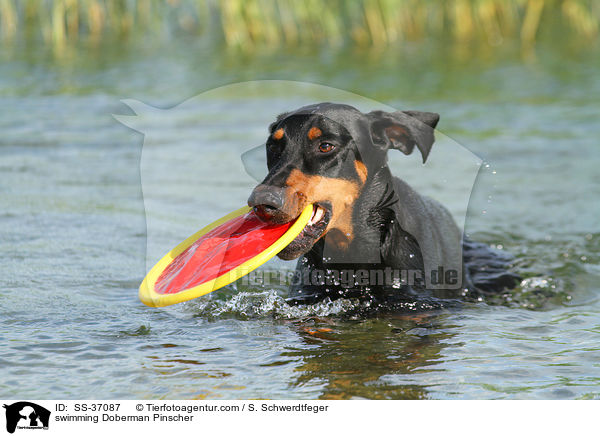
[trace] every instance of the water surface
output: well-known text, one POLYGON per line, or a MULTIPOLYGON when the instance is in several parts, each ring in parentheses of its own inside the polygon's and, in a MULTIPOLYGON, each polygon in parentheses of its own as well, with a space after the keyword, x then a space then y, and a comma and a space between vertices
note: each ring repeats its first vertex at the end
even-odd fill
MULTIPOLYGON (((30 53, 5 55, 0 66, 0 257, 0 340, 1 396, 7 398, 78 398, 241 399, 245 398, 536 399, 600 398, 599 204, 600 119, 598 65, 594 58, 572 56, 566 63, 556 54, 542 52, 528 63, 515 60, 449 62, 443 55, 437 60, 423 53, 408 60, 384 56, 358 65, 350 56, 298 56, 245 59, 198 50, 193 57, 179 49, 85 57, 63 65, 41 61, 30 53), (137 299, 137 289, 146 271, 146 219, 140 171, 143 136, 118 123, 110 114, 132 115, 119 99, 134 98, 165 109, 212 87, 237 81, 271 78, 311 81, 362 94, 395 107, 436 111, 441 114, 440 131, 473 151, 485 161, 469 204, 466 226, 469 236, 516 255, 515 268, 525 279, 517 290, 489 301, 468 303, 458 308, 367 316, 355 316, 356 302, 345 300, 292 309, 284 303, 284 286, 230 286, 206 298, 160 310, 147 309, 137 299)), ((253 182, 252 177, 232 178, 230 167, 251 144, 227 129, 200 134, 213 142, 197 141, 193 115, 174 126, 165 125, 155 145, 162 150, 164 169, 202 158, 202 165, 194 186, 173 172, 155 174, 172 204, 154 219, 169 244, 182 234, 240 206, 253 182)), ((243 112, 214 111, 223 125, 243 123, 243 112)), ((249 112, 264 111, 269 99, 244 100, 249 112)), ((266 132, 266 125, 244 125, 253 136, 266 132)), ((454 184, 433 186, 420 179, 423 189, 440 192, 454 184)), ((236 107, 236 96, 219 104, 236 107)), ((291 105, 305 97, 289 95, 291 105)), ((282 262, 273 262, 272 268, 289 268, 282 262)))

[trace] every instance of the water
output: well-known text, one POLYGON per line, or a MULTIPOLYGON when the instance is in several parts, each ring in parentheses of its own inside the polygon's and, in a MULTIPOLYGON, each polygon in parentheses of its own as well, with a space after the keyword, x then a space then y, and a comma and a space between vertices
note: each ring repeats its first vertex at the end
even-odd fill
MULTIPOLYGON (((30 52, 5 54, 0 65, 0 242, 0 379, 0 398, 78 398, 241 399, 245 398, 542 399, 600 398, 599 202, 600 184, 597 167, 600 160, 597 58, 540 51, 538 59, 522 62, 506 59, 460 62, 416 52, 410 58, 370 58, 359 69, 349 56, 329 57, 323 53, 248 59, 183 45, 172 50, 88 55, 59 65, 30 52), (211 113, 200 105, 173 125, 158 125, 158 150, 164 170, 180 165, 183 173, 158 173, 154 183, 140 168, 143 137, 114 120, 111 114, 133 114, 119 99, 134 98, 166 109, 217 85, 258 78, 281 78, 322 83, 365 95, 399 108, 416 108, 441 113, 440 131, 480 156, 489 167, 482 168, 469 203, 466 226, 471 237, 515 254, 515 269, 525 278, 521 286, 510 294, 456 308, 363 316, 358 303, 347 299, 290 309, 283 300, 285 287, 232 285, 207 297, 164 309, 148 309, 137 299, 137 289, 146 271, 146 242, 150 251, 169 247, 210 220, 239 207, 255 181, 241 170, 239 154, 253 145, 243 134, 262 136, 267 126, 253 124, 254 117, 268 116, 269 98, 219 100, 227 108, 247 105, 248 111, 213 111, 224 128, 205 131, 197 127, 195 115, 211 113), (186 182, 189 169, 198 159, 203 166, 192 184, 186 182), (153 199, 169 205, 161 211, 152 210, 153 199)), ((455 185, 420 180, 419 187, 438 195, 455 185)), ((289 94, 293 106, 307 97, 289 94)), ((273 261, 269 268, 289 268, 282 262, 273 261)), ((287 103, 279 100, 273 110, 287 103)))

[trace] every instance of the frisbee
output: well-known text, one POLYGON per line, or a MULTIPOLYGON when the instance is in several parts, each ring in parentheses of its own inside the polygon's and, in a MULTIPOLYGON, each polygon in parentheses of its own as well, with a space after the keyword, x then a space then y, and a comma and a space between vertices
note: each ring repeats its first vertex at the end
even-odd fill
POLYGON ((148 272, 139 289, 139 298, 145 304, 152 307, 161 307, 183 302, 208 294, 246 275, 266 262, 276 255, 298 236, 310 220, 314 206, 308 205, 296 220, 283 224, 268 224, 260 220, 249 207, 240 208, 198 231, 171 250, 148 272))

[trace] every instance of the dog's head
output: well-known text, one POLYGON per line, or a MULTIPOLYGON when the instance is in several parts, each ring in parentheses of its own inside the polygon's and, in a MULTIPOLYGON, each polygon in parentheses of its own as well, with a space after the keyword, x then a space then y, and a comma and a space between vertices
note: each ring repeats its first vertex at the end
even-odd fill
POLYGON ((331 241, 340 249, 347 247, 353 238, 353 211, 364 187, 379 169, 386 166, 386 154, 388 149, 397 149, 407 154, 411 154, 415 146, 419 149, 425 162, 434 140, 433 131, 440 117, 435 113, 408 111, 391 113, 376 111, 365 114, 350 106, 341 104, 323 103, 308 106, 280 115, 269 129, 269 136, 266 143, 268 175, 253 191, 249 198, 248 203, 262 220, 276 224, 285 223, 297 218, 307 204, 316 205, 309 223, 296 239, 279 253, 279 257, 286 260, 294 259, 307 252, 319 239, 328 234, 327 241, 331 241))

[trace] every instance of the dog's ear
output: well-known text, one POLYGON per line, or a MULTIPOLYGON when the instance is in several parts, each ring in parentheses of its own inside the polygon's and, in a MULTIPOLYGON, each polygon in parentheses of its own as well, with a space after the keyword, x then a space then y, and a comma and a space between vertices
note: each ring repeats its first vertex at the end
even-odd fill
POLYGON ((371 136, 374 144, 384 149, 397 149, 408 155, 412 153, 416 144, 422 155, 423 163, 425 163, 434 141, 434 129, 439 120, 439 115, 435 113, 414 111, 402 111, 392 112, 374 111, 367 114, 370 124, 371 136))

